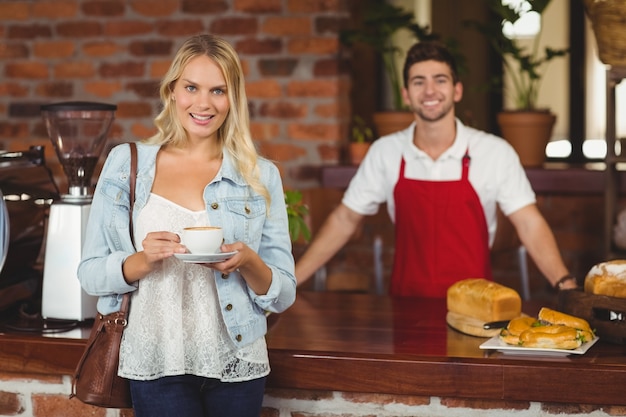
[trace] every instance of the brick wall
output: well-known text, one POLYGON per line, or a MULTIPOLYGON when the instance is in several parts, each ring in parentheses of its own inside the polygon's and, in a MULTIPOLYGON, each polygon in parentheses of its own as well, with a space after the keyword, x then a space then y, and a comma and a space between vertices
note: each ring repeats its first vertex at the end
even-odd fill
POLYGON ((315 180, 298 166, 338 162, 346 135, 350 112, 349 95, 350 82, 339 59, 338 28, 349 18, 345 2, 340 0, 127 0, 11 0, 0 3, 0 149, 19 150, 32 145, 46 145, 47 162, 52 165, 58 181, 64 186, 64 179, 41 120, 39 106, 45 103, 75 100, 96 101, 117 104, 116 121, 109 138, 109 144, 144 138, 153 132, 152 121, 159 107, 157 86, 177 48, 187 37, 199 33, 212 33, 222 36, 232 43, 239 53, 245 70, 251 114, 253 135, 261 152, 279 163, 286 186, 299 187, 315 180))
MULTIPOLYGON (((266 393, 261 417, 329 417, 336 416, 367 417, 376 416, 380 417, 449 416, 478 417, 488 416, 495 417, 504 417, 514 414, 519 417, 559 416, 576 417, 591 414, 598 417, 619 416, 626 415, 626 407, 576 404, 541 403, 521 401, 487 400, 375 394, 274 389, 269 388, 266 393)), ((4 374, 0 373, 0 417, 18 416, 23 417, 76 417, 83 416, 106 417, 133 417, 133 410, 108 410, 86 405, 75 399, 68 399, 70 388, 70 377, 4 374)))

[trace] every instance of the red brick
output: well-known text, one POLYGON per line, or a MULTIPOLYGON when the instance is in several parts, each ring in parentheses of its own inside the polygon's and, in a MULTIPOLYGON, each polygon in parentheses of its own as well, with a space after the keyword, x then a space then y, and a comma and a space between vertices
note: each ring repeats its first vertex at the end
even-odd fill
POLYGON ((256 34, 258 31, 258 22, 256 18, 238 17, 226 17, 215 20, 211 23, 209 32, 222 35, 231 34, 235 35, 250 34, 256 34))
POLYGON ((286 102, 273 102, 269 103, 267 102, 262 104, 259 110, 259 115, 262 117, 272 117, 284 119, 303 118, 307 115, 308 107, 306 104, 299 104, 292 102, 286 102))
POLYGON ((347 77, 349 73, 348 63, 346 61, 340 60, 336 58, 329 58, 327 59, 323 59, 317 60, 314 64, 313 70, 313 74, 315 78, 320 77, 336 77, 340 75, 345 74, 347 77))
POLYGON ((333 399, 333 394, 331 391, 315 390, 284 389, 274 388, 266 388, 266 394, 272 397, 276 398, 287 399, 308 400, 312 401, 329 400, 333 399))
POLYGON ((274 408, 266 407, 262 407, 260 417, 280 417, 280 410, 274 408))
POLYGON ((112 56, 123 51, 122 47, 114 42, 108 41, 95 41, 91 42, 88 42, 83 45, 82 51, 85 55, 93 57, 97 57, 112 56))
POLYGON ((83 85, 83 90, 86 92, 95 96, 108 98, 122 91, 122 85, 120 81, 97 81, 86 81, 83 85))
POLYGON ((57 24, 56 30, 59 35, 65 37, 79 38, 88 37, 94 37, 103 35, 103 30, 100 24, 94 21, 70 21, 66 22, 57 24))
POLYGON ((264 20, 261 30, 264 33, 282 36, 303 35, 310 35, 312 26, 310 17, 269 17, 264 20))
POLYGON ((287 47, 290 53, 297 54, 318 54, 322 55, 327 54, 338 54, 340 46, 338 38, 333 37, 329 38, 313 37, 306 37, 304 38, 298 38, 289 40, 287 47))
POLYGON ((260 59, 258 65, 260 74, 264 77, 288 77, 292 75, 298 63, 298 60, 290 58, 278 58, 274 59, 260 59))
POLYGON ((205 0, 201 1, 195 0, 181 0, 181 9, 184 13, 195 14, 193 15, 202 14, 213 14, 227 11, 229 8, 229 1, 225 0, 205 0))
POLYGON ((287 92, 289 96, 310 97, 326 97, 337 96, 341 90, 339 84, 336 80, 313 80, 309 81, 294 81, 290 82, 287 88, 287 92))
POLYGON ((12 102, 9 104, 8 115, 15 118, 32 118, 36 117, 40 121, 40 116, 41 112, 40 107, 43 102, 39 101, 26 101, 12 102))
POLYGON ((40 1, 32 2, 32 13, 33 17, 39 18, 56 19, 73 17, 77 15, 78 9, 77 1, 51 0, 40 1))
POLYGON ((252 82, 246 82, 246 93, 249 98, 264 98, 281 97, 283 93, 282 88, 278 82, 278 81, 270 79, 260 81, 252 82))
POLYGON ((234 10, 249 13, 281 13, 282 9, 282 0, 266 0, 262 1, 256 0, 234 0, 234 10))
POLYGON ((18 415, 23 413, 24 409, 22 405, 22 395, 12 392, 0 391, 0 415, 18 415))
POLYGON ((608 405, 602 407, 603 411, 609 415, 610 416, 625 416, 626 414, 626 406, 616 406, 608 405))
POLYGON ((176 0, 161 0, 157 1, 149 0, 132 0, 128 2, 133 11, 141 15, 151 17, 162 17, 169 16, 175 13, 178 9, 180 1, 176 0))
POLYGON ((486 410, 491 409, 516 410, 525 410, 530 407, 530 403, 526 401, 489 400, 483 399, 470 399, 458 398, 441 398, 440 400, 442 405, 451 408, 466 408, 486 410))
POLYGON ((29 55, 29 51, 27 46, 23 43, 6 43, 2 42, 4 43, 0 43, 0 59, 6 59, 27 58, 29 55))
POLYGON ((37 417, 50 417, 54 416, 75 417, 83 416, 87 415, 97 417, 105 417, 107 413, 107 409, 87 405, 76 399, 69 399, 67 395, 48 395, 32 394, 33 411, 33 415, 37 417))
POLYGON ((276 161, 287 161, 294 160, 306 155, 306 150, 298 146, 290 144, 283 144, 268 142, 263 142, 259 144, 260 153, 270 159, 276 161))
MULTIPOLYGON (((603 406, 598 405, 578 404, 550 403, 542 403, 541 406, 542 411, 543 411, 550 415, 562 415, 575 414, 580 415, 585 414, 591 414, 595 411, 599 411, 603 410, 603 406)), ((620 407, 623 409, 625 407, 620 407)))
POLYGON ((319 35, 324 34, 338 34, 342 28, 348 27, 349 23, 349 17, 347 16, 343 17, 339 16, 322 16, 315 19, 314 25, 315 29, 315 33, 319 35))
POLYGON ((151 62, 149 72, 149 76, 155 78, 162 78, 166 73, 171 63, 171 60, 164 61, 155 61, 151 62))
POLYGON ((47 65, 41 62, 28 62, 23 61, 19 62, 7 62, 5 68, 5 76, 12 78, 29 79, 37 79, 48 78, 48 69, 47 65))
POLYGON ((252 137, 254 141, 269 141, 274 140, 279 137, 280 131, 280 126, 276 123, 251 122, 250 127, 252 137))
POLYGON ((35 90, 38 96, 47 97, 71 97, 74 92, 73 84, 69 82, 52 81, 39 84, 35 90))
POLYGON ((283 45, 282 39, 278 38, 269 38, 259 39, 251 37, 237 42, 235 46, 238 53, 251 55, 260 54, 277 54, 281 52, 283 45))
POLYGON ((136 93, 135 94, 140 97, 147 98, 159 99, 159 80, 147 80, 145 81, 127 83, 125 87, 125 90, 136 93))
POLYGON ((334 102, 322 104, 316 106, 313 112, 314 114, 323 118, 339 119, 349 117, 351 108, 351 103, 347 100, 343 100, 339 102, 334 102))
POLYGON ((354 393, 342 392, 341 397, 347 401, 354 403, 371 403, 383 405, 396 403, 410 406, 423 405, 429 405, 431 400, 429 396, 390 395, 392 394, 362 393, 354 393))
POLYGON ((30 8, 31 2, 19 1, 2 1, 0 4, 0 20, 26 20, 30 18, 30 8))
POLYGON ((300 123, 293 123, 288 126, 288 131, 287 136, 294 139, 311 140, 333 141, 337 142, 342 140, 343 136, 338 125, 319 123, 312 124, 300 123))
POLYGON ((127 101, 118 103, 118 108, 116 113, 116 117, 121 119, 124 118, 134 118, 149 117, 153 116, 153 110, 150 104, 144 101, 138 102, 128 102, 127 101))
POLYGON ((160 56, 167 56, 171 55, 172 51, 173 45, 172 41, 168 40, 138 40, 130 43, 128 49, 131 54, 137 56, 153 56, 151 55, 160 56))
POLYGON ((146 138, 152 136, 157 133, 157 129, 154 125, 150 125, 146 126, 146 125, 139 123, 134 123, 131 128, 131 133, 133 137, 138 138, 146 138))
POLYGON ((70 41, 42 41, 40 42, 36 42, 33 47, 33 53, 35 57, 46 58, 64 58, 72 56, 75 51, 75 43, 70 41))
POLYGON ((5 83, 0 83, 0 96, 23 97, 29 94, 29 89, 25 85, 15 82, 9 82, 5 83))
POLYGON ((125 9, 125 2, 118 0, 94 0, 90 1, 86 1, 80 5, 83 12, 86 16, 107 17, 118 17, 124 15, 125 9))
POLYGON ((15 139, 13 138, 26 137, 28 134, 28 125, 24 122, 17 122, 0 121, 0 137, 5 137, 15 139))
POLYGON ((112 21, 107 21, 104 25, 103 31, 105 36, 127 37, 152 33, 154 29, 154 23, 135 20, 114 20, 112 21))
POLYGON ((344 11, 347 12, 347 3, 343 0, 309 0, 305 1, 299 0, 288 0, 288 13, 305 13, 328 12, 344 11))
POLYGON ((204 24, 202 20, 194 19, 192 20, 168 20, 159 22, 156 26, 156 31, 161 35, 170 37, 173 36, 188 36, 203 32, 204 28, 204 24))
POLYGON ((34 23, 35 24, 23 25, 13 25, 9 26, 6 35, 8 39, 27 39, 44 38, 48 38, 52 36, 51 28, 47 25, 40 24, 34 23))
POLYGON ((54 68, 54 76, 58 78, 64 79, 85 78, 93 77, 96 72, 92 61, 83 61, 79 62, 73 61, 71 62, 65 62, 57 64, 54 68))
POLYGON ((100 76, 106 78, 132 77, 136 77, 143 76, 145 71, 145 64, 142 62, 130 62, 126 62, 112 63, 104 63, 100 66, 99 71, 100 76))

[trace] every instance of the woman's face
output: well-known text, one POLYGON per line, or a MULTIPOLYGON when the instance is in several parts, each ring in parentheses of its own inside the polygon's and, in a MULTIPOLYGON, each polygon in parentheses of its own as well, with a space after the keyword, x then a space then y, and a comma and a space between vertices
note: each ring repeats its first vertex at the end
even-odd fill
POLYGON ((173 91, 172 96, 179 121, 187 132, 189 140, 213 139, 217 140, 217 131, 224 122, 231 106, 228 100, 226 82, 220 68, 208 57, 203 55, 193 58, 189 62, 176 82, 173 91))

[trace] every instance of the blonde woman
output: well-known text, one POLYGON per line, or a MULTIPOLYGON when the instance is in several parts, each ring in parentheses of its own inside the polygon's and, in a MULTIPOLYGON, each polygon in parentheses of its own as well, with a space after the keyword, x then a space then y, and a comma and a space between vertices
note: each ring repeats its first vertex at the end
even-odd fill
POLYGON ((120 309, 121 294, 132 292, 130 315, 121 346, 119 375, 130 380, 135 417, 172 416, 259 416, 266 377, 270 370, 265 340, 266 326, 265 311, 282 312, 294 302, 296 285, 282 184, 278 170, 272 163, 258 156, 249 133, 249 115, 241 65, 233 47, 216 36, 200 35, 188 39, 177 52, 160 88, 163 109, 154 121, 159 132, 138 144, 138 172, 133 217, 135 242, 131 241, 129 230, 129 184, 130 155, 128 145, 119 145, 110 152, 98 181, 93 200, 79 274, 82 286, 88 293, 99 296, 98 309, 103 315, 120 309), (179 237, 184 226, 221 226, 225 237, 221 252, 236 252, 229 260, 213 263, 186 263, 180 259, 186 250, 179 237))

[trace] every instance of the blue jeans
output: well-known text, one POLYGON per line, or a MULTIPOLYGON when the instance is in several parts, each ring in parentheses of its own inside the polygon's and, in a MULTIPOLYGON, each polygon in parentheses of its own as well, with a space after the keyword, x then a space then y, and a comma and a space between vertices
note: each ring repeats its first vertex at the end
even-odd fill
POLYGON ((264 393, 266 377, 244 382, 227 383, 212 379, 190 375, 164 377, 149 381, 141 381, 131 380, 130 385, 133 403, 134 417, 259 417, 261 410, 264 393))

